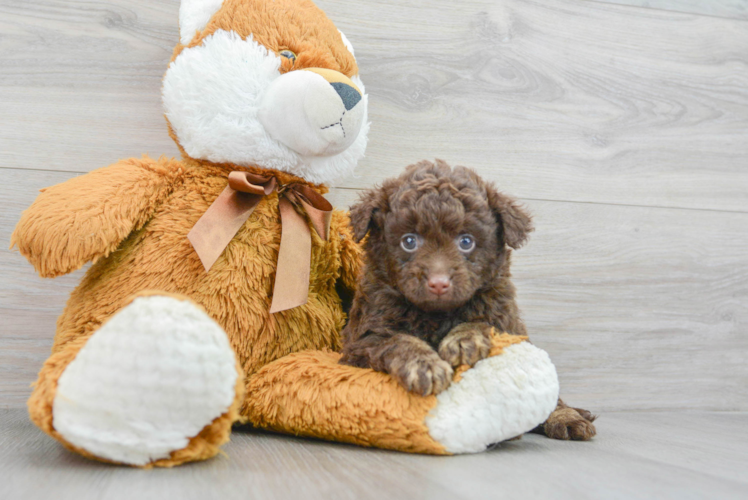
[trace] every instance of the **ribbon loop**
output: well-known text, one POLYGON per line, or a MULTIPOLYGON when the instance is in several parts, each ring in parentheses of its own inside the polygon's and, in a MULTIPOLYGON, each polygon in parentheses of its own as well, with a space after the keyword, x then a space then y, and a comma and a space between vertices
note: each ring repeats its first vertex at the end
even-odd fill
POLYGON ((308 298, 311 260, 311 235, 307 222, 294 206, 305 212, 318 235, 324 240, 328 240, 332 210, 332 206, 324 197, 309 186, 297 183, 281 186, 274 176, 267 177, 247 172, 234 171, 229 174, 228 185, 187 235, 207 273, 252 213, 263 197, 278 192, 282 230, 273 296, 270 312, 273 313, 293 308, 306 303, 308 298))
POLYGON ((291 185, 287 195, 292 202, 297 201, 308 215, 311 222, 317 233, 324 242, 328 240, 333 207, 323 196, 309 186, 300 184, 291 185))
POLYGON ((229 174, 228 181, 230 187, 235 190, 241 192, 259 195, 268 195, 275 191, 277 187, 277 181, 275 177, 266 177, 248 172, 233 171, 229 174))

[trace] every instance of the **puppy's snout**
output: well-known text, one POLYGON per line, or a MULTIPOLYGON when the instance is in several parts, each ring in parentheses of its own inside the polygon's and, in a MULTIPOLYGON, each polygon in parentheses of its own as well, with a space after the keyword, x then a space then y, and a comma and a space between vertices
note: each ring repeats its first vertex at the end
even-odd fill
POLYGON ((438 296, 443 295, 448 292, 451 286, 451 279, 446 275, 442 274, 438 274, 429 277, 427 285, 429 292, 438 296))

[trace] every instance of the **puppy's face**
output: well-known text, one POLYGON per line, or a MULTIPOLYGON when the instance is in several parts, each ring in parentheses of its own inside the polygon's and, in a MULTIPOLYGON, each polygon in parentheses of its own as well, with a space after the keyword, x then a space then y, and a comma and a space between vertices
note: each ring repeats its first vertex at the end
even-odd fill
POLYGON ((466 303, 482 288, 491 284, 500 268, 507 245, 517 249, 525 241, 527 233, 532 230, 529 216, 520 210, 512 199, 503 196, 471 170, 463 167, 452 168, 438 159, 435 164, 424 162, 409 167, 403 175, 387 182, 380 188, 367 192, 351 210, 351 221, 357 238, 361 239, 368 231, 369 237, 366 244, 369 265, 374 267, 377 276, 399 291, 411 303, 424 311, 449 311, 466 303))

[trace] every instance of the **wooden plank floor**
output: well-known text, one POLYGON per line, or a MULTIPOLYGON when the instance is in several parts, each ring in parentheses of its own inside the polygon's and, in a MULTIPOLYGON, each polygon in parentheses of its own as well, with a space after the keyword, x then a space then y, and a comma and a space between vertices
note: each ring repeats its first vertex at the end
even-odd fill
POLYGON ((512 498, 595 499, 607 498, 644 499, 744 499, 748 494, 748 435, 743 431, 748 423, 747 413, 674 412, 610 413, 598 420, 600 436, 589 443, 552 441, 537 435, 525 435, 521 440, 505 443, 481 455, 449 457, 418 456, 248 431, 234 431, 231 442, 224 447, 226 454, 205 462, 176 468, 145 471, 100 464, 70 453, 29 423, 23 410, 0 410, 0 498, 29 500, 38 498, 115 499, 277 499, 451 499, 512 498))
POLYGON ((361 191, 418 160, 437 157, 474 168, 526 203, 538 227, 528 246, 515 254, 514 272, 521 305, 534 342, 548 350, 557 365, 566 399, 604 414, 595 443, 555 443, 533 435, 484 455, 444 459, 409 456, 263 434, 239 433, 226 448, 229 457, 171 471, 140 472, 94 464, 68 454, 29 425, 22 409, 36 373, 49 352, 56 319, 83 272, 53 280, 41 280, 19 254, 6 250, 12 229, 39 189, 132 155, 179 155, 165 128, 160 101, 161 80, 177 38, 177 0, 0 0, 0 309, 0 410, 0 470, 0 498, 46 498, 63 490, 69 496, 171 496, 176 487, 185 498, 380 497, 383 490, 392 496, 476 498, 481 496, 663 498, 746 497, 746 426, 748 399, 748 0, 380 0, 317 0, 353 43, 370 99, 371 143, 355 175, 340 182, 330 195, 336 206, 347 207, 361 191))

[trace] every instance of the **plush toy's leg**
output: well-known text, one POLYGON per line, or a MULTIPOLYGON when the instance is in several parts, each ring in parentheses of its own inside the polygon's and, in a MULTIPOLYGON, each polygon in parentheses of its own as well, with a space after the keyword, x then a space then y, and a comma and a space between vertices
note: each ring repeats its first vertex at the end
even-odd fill
POLYGON ((238 408, 243 396, 243 378, 225 332, 197 306, 186 298, 146 292, 136 297, 90 336, 71 341, 46 360, 28 404, 31 419, 43 430, 72 450, 90 458, 138 466, 170 466, 215 456, 219 446, 227 441, 232 425, 238 418, 238 408))
POLYGON ((504 334, 494 334, 491 355, 471 368, 458 367, 452 386, 437 396, 422 397, 407 392, 388 375, 371 370, 338 365, 339 354, 331 352, 305 352, 289 355, 265 366, 249 379, 242 415, 255 426, 302 435, 411 452, 438 454, 482 452, 491 444, 517 437, 542 423, 555 408, 558 395, 558 381, 554 366, 545 352, 526 342, 526 338, 504 334))

